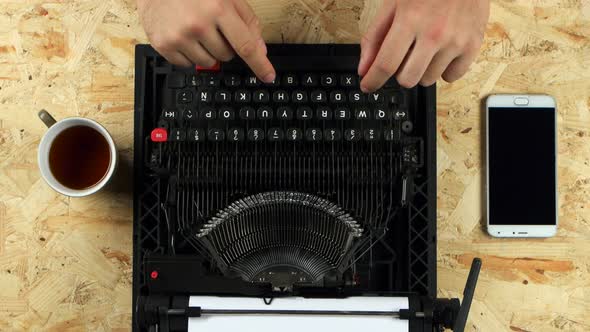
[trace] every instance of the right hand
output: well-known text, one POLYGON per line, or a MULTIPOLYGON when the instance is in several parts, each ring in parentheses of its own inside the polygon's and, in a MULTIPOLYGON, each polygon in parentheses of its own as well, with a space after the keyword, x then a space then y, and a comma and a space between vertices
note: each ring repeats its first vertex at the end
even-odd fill
POLYGON ((265 43, 262 37, 258 19, 246 0, 137 0, 139 14, 146 33, 154 48, 169 61, 177 65, 188 66, 195 64, 206 67, 211 67, 218 61, 230 61, 236 53, 244 60, 258 78, 265 82, 271 82, 275 79, 276 73, 266 54, 267 50, 265 43))

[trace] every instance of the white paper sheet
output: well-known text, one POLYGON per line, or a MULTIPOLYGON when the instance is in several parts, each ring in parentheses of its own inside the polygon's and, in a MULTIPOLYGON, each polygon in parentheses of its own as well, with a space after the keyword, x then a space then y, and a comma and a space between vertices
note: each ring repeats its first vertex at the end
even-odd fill
MULTIPOLYGON (((408 321, 384 316, 316 316, 272 315, 248 316, 238 315, 192 317, 188 320, 188 332, 277 332, 319 332, 404 332, 409 330, 408 321)), ((286 298, 275 298, 270 306, 265 304, 262 299, 252 298, 239 298, 191 296, 189 300, 189 306, 209 309, 303 310, 345 310, 368 311, 396 311, 402 309, 408 309, 408 299, 404 297, 353 297, 342 299, 312 299, 296 297, 286 298)))

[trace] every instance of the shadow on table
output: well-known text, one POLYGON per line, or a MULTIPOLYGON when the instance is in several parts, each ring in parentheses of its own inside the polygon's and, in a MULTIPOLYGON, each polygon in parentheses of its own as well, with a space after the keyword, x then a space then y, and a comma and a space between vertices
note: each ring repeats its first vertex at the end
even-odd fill
POLYGON ((129 155, 121 153, 119 153, 119 162, 117 168, 113 177, 111 181, 105 189, 105 191, 115 194, 120 195, 124 195, 126 199, 133 200, 133 154, 129 155))

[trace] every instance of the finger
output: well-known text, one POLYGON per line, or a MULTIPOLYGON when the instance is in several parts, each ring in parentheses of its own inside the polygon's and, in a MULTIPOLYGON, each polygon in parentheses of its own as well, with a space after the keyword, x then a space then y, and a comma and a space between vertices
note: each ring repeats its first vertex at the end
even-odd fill
POLYGON ((171 63, 179 66, 188 67, 192 66, 192 63, 185 55, 178 51, 174 51, 172 52, 161 52, 162 56, 163 56, 171 63))
POLYGON ((419 82, 435 54, 438 49, 424 39, 418 39, 413 48, 408 53, 396 76, 398 82, 402 87, 410 88, 414 86, 419 82))
POLYGON ((257 31, 260 35, 261 31, 260 22, 252 8, 247 1, 243 0, 233 0, 233 4, 238 14, 246 24, 247 24, 251 31, 257 31))
POLYGON ((420 84, 423 86, 429 86, 433 84, 441 77, 442 73, 446 70, 449 65, 457 56, 457 52, 449 49, 445 49, 440 51, 434 56, 427 69, 420 80, 420 84))
POLYGON ((260 47, 259 38, 255 35, 250 34, 247 26, 235 10, 228 10, 219 17, 219 26, 224 35, 238 55, 245 61, 257 77, 266 82, 272 82, 276 76, 275 70, 264 52, 264 48, 260 47))
POLYGON ((262 37, 258 39, 258 43, 259 47, 261 47, 263 50, 264 55, 266 56, 267 54, 267 47, 265 42, 263 38, 262 37))
POLYGON ((360 76, 364 76, 369 68, 369 64, 372 63, 392 23, 394 15, 394 1, 389 1, 385 0, 382 5, 379 12, 374 19, 374 21, 363 36, 361 40, 361 49, 360 60, 358 68, 358 73, 360 76))
POLYGON ((386 36, 374 60, 370 65, 368 70, 361 82, 361 90, 364 92, 370 92, 375 90, 382 85, 397 71, 407 52, 414 40, 415 36, 409 25, 404 24, 401 20, 394 18, 393 23, 386 36))
POLYGON ((256 17, 256 19, 252 21, 249 25, 249 29, 253 35, 258 36, 258 41, 259 47, 263 48, 265 56, 267 53, 267 47, 265 42, 262 36, 262 32, 260 26, 259 21, 256 17))
POLYGON ((466 53, 456 58, 451 62, 443 73, 442 76, 444 80, 450 83, 455 81, 464 75, 468 70, 472 62, 474 61, 478 54, 478 50, 473 49, 466 53))
POLYGON ((238 14, 243 20, 248 25, 249 29, 253 35, 258 35, 259 39, 258 43, 264 48, 264 54, 268 53, 267 52, 267 47, 262 36, 262 31, 260 21, 256 15, 252 8, 247 1, 243 0, 234 0, 233 3, 236 10, 238 14))
POLYGON ((233 58, 234 54, 233 50, 226 40, 217 29, 212 29, 203 35, 200 39, 201 43, 205 48, 214 58, 225 62, 229 61, 233 58))
POLYGON ((184 55, 194 64, 205 67, 210 67, 214 66, 217 61, 199 42, 195 41, 193 42, 184 44, 181 50, 184 55))

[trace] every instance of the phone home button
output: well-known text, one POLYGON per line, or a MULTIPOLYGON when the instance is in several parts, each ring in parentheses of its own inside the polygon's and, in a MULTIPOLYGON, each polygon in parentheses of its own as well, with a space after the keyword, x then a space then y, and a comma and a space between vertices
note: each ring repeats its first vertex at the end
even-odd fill
POLYGON ((516 105, 523 106, 528 105, 529 101, 527 98, 519 97, 518 97, 514 99, 514 104, 516 105))

